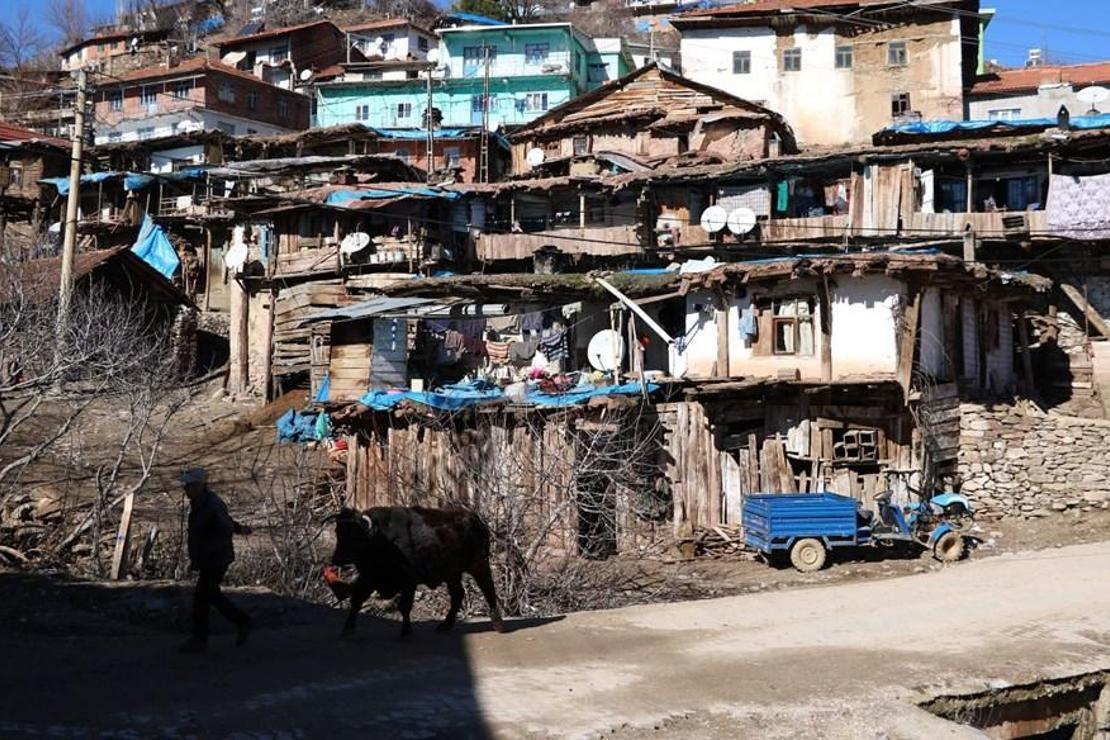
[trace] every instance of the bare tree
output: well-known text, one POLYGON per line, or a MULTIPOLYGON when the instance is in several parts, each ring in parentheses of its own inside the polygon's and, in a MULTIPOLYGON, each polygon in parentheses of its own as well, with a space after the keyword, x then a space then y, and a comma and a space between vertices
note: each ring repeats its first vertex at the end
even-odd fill
MULTIPOLYGON (((45 270, 29 271, 19 264, 0 267, 0 500, 6 512, 2 524, 6 533, 23 532, 9 547, 32 559, 64 557, 87 533, 101 534, 109 530, 114 510, 128 494, 143 491, 155 469, 170 422, 189 396, 180 383, 180 373, 165 316, 143 302, 109 294, 93 285, 75 293, 63 336, 56 335, 57 303, 45 270), (40 465, 60 473, 63 480, 89 483, 84 494, 59 502, 65 514, 55 527, 44 528, 27 519, 27 485, 40 465)), ((102 572, 95 543, 92 549, 98 572, 102 572)))
POLYGON ((84 40, 91 29, 91 21, 86 7, 86 3, 81 0, 49 0, 46 9, 46 19, 51 28, 55 30, 63 46, 66 47, 84 40))
POLYGON ((40 57, 47 48, 47 41, 31 18, 29 8, 23 7, 13 16, 0 21, 0 66, 17 73, 27 69, 33 61, 40 57))

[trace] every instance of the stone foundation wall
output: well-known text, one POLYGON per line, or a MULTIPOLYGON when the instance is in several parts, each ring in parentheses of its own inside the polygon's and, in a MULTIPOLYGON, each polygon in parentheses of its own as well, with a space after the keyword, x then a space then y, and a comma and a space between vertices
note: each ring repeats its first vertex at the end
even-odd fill
POLYGON ((1110 508, 1110 421, 1053 415, 1026 414, 1016 406, 962 404, 958 465, 962 492, 972 498, 978 514, 1000 516, 1039 516, 1070 509, 1089 511, 1097 507, 1110 508))

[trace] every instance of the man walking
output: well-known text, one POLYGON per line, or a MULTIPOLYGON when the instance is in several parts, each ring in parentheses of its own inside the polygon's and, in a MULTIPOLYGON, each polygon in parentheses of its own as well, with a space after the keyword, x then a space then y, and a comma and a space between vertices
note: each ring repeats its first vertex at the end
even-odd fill
POLYGON ((220 590, 220 585, 228 568, 234 559, 233 534, 249 535, 251 528, 233 521, 223 500, 209 489, 207 471, 202 468, 193 468, 182 473, 178 478, 190 502, 188 521, 188 552, 192 569, 199 572, 194 594, 192 617, 192 636, 179 648, 182 653, 203 653, 207 647, 209 610, 212 606, 237 627, 237 646, 245 645, 253 623, 250 617, 234 605, 220 590))

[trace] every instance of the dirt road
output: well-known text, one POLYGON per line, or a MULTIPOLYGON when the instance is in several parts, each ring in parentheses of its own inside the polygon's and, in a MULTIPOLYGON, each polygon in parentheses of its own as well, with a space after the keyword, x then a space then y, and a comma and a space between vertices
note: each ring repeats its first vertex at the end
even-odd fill
POLYGON ((937 694, 1110 667, 1110 544, 1106 542, 973 561, 936 572, 884 580, 574 615, 540 624, 520 622, 512 633, 499 636, 477 622, 448 637, 421 623, 412 642, 398 641, 395 623, 365 619, 360 636, 350 643, 337 639, 341 615, 330 609, 287 603, 262 595, 239 597, 268 623, 245 650, 233 649, 228 633, 215 636, 209 655, 189 658, 173 653, 180 636, 163 615, 175 611, 180 595, 175 590, 46 584, 0 574, 0 651, 4 684, 0 697, 0 736, 123 737, 494 737, 599 736, 926 738, 971 736, 942 725, 914 705, 937 694), (73 609, 36 607, 68 603, 73 609))

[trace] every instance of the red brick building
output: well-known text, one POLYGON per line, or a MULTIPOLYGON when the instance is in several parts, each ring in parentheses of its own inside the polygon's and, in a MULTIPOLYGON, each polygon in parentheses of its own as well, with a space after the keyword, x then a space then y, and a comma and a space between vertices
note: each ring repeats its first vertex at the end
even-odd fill
POLYGON ((95 139, 96 144, 163 137, 202 130, 219 130, 230 135, 286 133, 307 128, 310 120, 310 100, 306 96, 270 85, 244 72, 219 62, 196 58, 172 67, 150 67, 113 78, 94 77, 95 139))
POLYGON ((347 59, 345 34, 330 21, 321 20, 299 25, 264 31, 246 36, 230 38, 218 43, 220 60, 269 83, 291 91, 310 86, 313 74, 334 66, 347 59))

